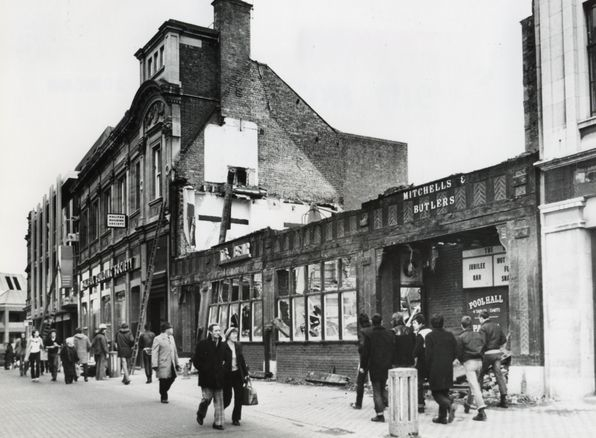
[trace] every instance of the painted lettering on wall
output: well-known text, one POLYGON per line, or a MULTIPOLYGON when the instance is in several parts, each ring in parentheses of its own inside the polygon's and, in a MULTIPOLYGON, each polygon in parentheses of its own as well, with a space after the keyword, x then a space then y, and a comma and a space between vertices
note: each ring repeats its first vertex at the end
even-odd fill
MULTIPOLYGON (((466 175, 461 175, 456 177, 453 177, 417 187, 411 189, 403 192, 403 200, 405 201, 443 191, 464 184, 466 181, 466 175)), ((445 196, 441 197, 437 197, 433 208, 431 208, 430 203, 423 203, 428 205, 427 209, 439 208, 453 204, 455 201, 454 197, 450 196, 445 196)), ((419 211, 425 211, 424 209, 419 211)))
POLYGON ((110 268, 109 268, 94 275, 87 279, 81 281, 81 290, 84 290, 88 288, 104 282, 112 278, 117 277, 135 268, 135 259, 133 258, 123 260, 110 268))

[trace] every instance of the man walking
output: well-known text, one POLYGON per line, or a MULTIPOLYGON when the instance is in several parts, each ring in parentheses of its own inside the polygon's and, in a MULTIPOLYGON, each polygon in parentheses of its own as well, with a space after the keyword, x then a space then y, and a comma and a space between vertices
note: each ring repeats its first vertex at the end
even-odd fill
POLYGON ((19 366, 20 376, 25 376, 28 368, 28 364, 25 359, 27 348, 27 339, 25 333, 21 333, 19 339, 17 339, 15 346, 15 354, 16 358, 19 362, 19 366))
POLYGON ((433 397, 439 406, 439 415, 431 420, 435 423, 444 424, 452 422, 454 418, 456 405, 454 404, 449 396, 449 390, 453 384, 453 362, 456 357, 457 343, 454 335, 450 332, 443 329, 444 319, 441 315, 433 315, 431 322, 432 331, 426 335, 425 342, 425 358, 429 380, 430 387, 433 397))
POLYGON ((105 370, 107 362, 107 357, 109 353, 108 346, 105 334, 107 328, 106 324, 99 324, 99 331, 95 336, 92 342, 92 348, 94 352, 94 356, 96 367, 96 374, 95 376, 96 380, 104 380, 106 377, 105 370))
POLYGON ((226 347, 221 338, 221 327, 217 324, 210 324, 208 328, 208 333, 206 338, 198 342, 192 362, 199 372, 198 383, 202 390, 202 398, 197 411, 196 418, 198 423, 202 425, 207 412, 208 407, 212 400, 214 400, 214 419, 213 428, 219 430, 223 430, 224 410, 223 391, 225 375, 230 372, 231 368, 226 352, 226 347))
POLYGON ((425 409, 425 401, 424 382, 427 377, 425 361, 425 337, 431 330, 425 326, 426 322, 424 315, 418 312, 412 319, 412 326, 416 335, 413 355, 415 363, 415 367, 417 370, 418 392, 418 413, 424 413, 425 409))
POLYGON ((76 328, 74 338, 74 344, 77 354, 79 364, 82 366, 83 370, 84 381, 88 383, 88 368, 89 352, 91 348, 91 343, 87 335, 83 333, 82 328, 76 328))
POLYGON ((148 323, 144 325, 145 331, 141 335, 139 341, 139 347, 142 351, 143 363, 147 379, 146 382, 148 384, 152 382, 152 349, 153 341, 155 337, 155 333, 150 330, 150 324, 148 323))
POLYGON ((406 326, 403 317, 402 313, 393 313, 392 320, 393 331, 395 335, 395 340, 394 367, 410 367, 414 366, 414 360, 413 353, 415 342, 415 336, 411 328, 406 326))
POLYGON ((485 412, 486 406, 484 402, 478 378, 480 372, 482 368, 482 359, 485 346, 485 341, 483 333, 472 331, 472 319, 468 316, 463 316, 461 321, 462 333, 457 337, 458 345, 458 358, 464 367, 469 387, 466 401, 464 405, 464 411, 468 414, 472 400, 476 401, 478 413, 472 420, 481 421, 486 421, 487 418, 485 412))
POLYGON ((374 404, 376 416, 370 419, 374 422, 385 422, 384 410, 388 403, 386 384, 388 377, 388 370, 391 368, 394 355, 394 336, 393 332, 386 329, 382 325, 382 316, 376 313, 372 318, 372 329, 365 338, 363 353, 364 362, 367 366, 372 384, 374 404))
POLYGON ((129 371, 131 365, 132 349, 134 342, 133 336, 128 326, 129 325, 123 322, 116 336, 116 341, 118 352, 118 356, 121 362, 121 370, 123 375, 122 382, 125 385, 130 384, 129 371))
POLYGON ((168 322, 163 322, 160 327, 161 331, 160 335, 156 336, 152 345, 152 367, 156 372, 156 376, 159 380, 159 388, 161 403, 168 403, 168 391, 176 378, 177 374, 180 370, 178 356, 174 338, 172 325, 168 322))
POLYGON ((480 332, 484 335, 486 343, 486 350, 484 353, 483 365, 479 377, 480 385, 482 386, 484 376, 492 366, 499 389, 500 395, 500 402, 498 406, 504 408, 508 408, 507 395, 507 386, 501 370, 501 365, 502 349, 506 343, 507 339, 500 325, 495 321, 490 321, 488 310, 482 310, 479 315, 479 320, 481 324, 480 332))
POLYGON ((359 364, 356 387, 356 402, 349 405, 355 409, 362 409, 362 404, 364 392, 364 385, 366 381, 368 370, 367 365, 363 356, 365 338, 366 338, 371 330, 371 324, 369 316, 365 313, 361 313, 358 318, 360 329, 358 337, 358 351, 360 360, 359 364))
POLYGON ((45 344, 48 357, 49 369, 51 376, 51 381, 56 381, 59 364, 59 354, 61 346, 57 338, 57 334, 55 329, 52 329, 50 332, 45 344))

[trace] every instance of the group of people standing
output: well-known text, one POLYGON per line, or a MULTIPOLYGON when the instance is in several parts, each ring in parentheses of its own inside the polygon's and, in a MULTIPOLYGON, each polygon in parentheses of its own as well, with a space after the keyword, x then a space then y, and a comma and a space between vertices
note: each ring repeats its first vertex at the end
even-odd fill
POLYGON ((492 366, 500 391, 500 400, 499 407, 507 408, 507 386, 501 370, 502 348, 507 341, 505 334, 497 322, 490 320, 488 312, 484 309, 478 316, 481 326, 477 332, 472 330, 472 317, 464 316, 461 320, 461 331, 456 336, 450 331, 444 329, 444 318, 440 315, 433 315, 430 320, 431 328, 427 328, 424 316, 419 313, 412 316, 406 325, 402 315, 398 313, 394 314, 392 320, 393 329, 389 330, 382 326, 382 318, 378 313, 372 316, 372 326, 366 313, 359 316, 360 331, 359 342, 360 363, 357 380, 356 402, 350 405, 356 409, 361 409, 365 382, 368 373, 372 385, 375 415, 370 421, 385 422, 384 411, 388 404, 386 387, 389 369, 396 367, 415 367, 418 375, 418 413, 425 412, 425 382, 427 381, 433 397, 439 406, 439 414, 431 421, 441 424, 448 424, 454 420, 456 406, 450 392, 454 379, 453 366, 458 362, 463 366, 468 383, 468 392, 464 404, 464 409, 467 414, 474 404, 478 412, 472 419, 478 421, 487 421, 486 406, 483 398, 481 386, 486 373, 492 366))

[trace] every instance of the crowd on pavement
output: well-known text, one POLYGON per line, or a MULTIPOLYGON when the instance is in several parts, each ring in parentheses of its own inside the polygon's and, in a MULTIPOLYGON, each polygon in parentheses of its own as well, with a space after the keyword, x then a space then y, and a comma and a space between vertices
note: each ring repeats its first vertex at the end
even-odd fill
MULTIPOLYGON (((109 379, 106 374, 110 348, 105 333, 108 327, 101 323, 92 340, 84 332, 87 328, 76 328, 74 335, 62 342, 57 337, 56 330, 52 329, 45 340, 41 339, 39 330, 34 330, 28 339, 24 332, 16 342, 13 350, 11 343, 5 356, 5 369, 18 368, 22 377, 29 372, 32 382, 38 383, 40 375, 46 372, 51 374, 51 381, 56 382, 60 366, 63 372, 65 384, 71 384, 81 377, 87 382, 90 375, 89 358, 93 354, 95 366, 95 379, 99 381, 109 379)), ((240 427, 243 402, 251 398, 244 393, 253 391, 249 381, 248 369, 243 354, 242 346, 238 341, 238 328, 230 327, 224 333, 218 324, 210 324, 206 338, 197 343, 192 362, 199 372, 198 383, 203 392, 196 415, 197 422, 202 425, 210 403, 214 403, 214 430, 224 430, 224 411, 233 401, 232 424, 240 427)), ((146 383, 151 384, 154 373, 159 381, 160 403, 168 403, 168 392, 181 370, 172 327, 168 321, 161 324, 161 333, 156 336, 146 324, 139 338, 139 350, 142 354, 142 363, 147 378, 146 383)), ((123 385, 129 385, 135 339, 126 323, 122 323, 115 337, 114 347, 119 358, 123 385)))
POLYGON ((361 314, 359 318, 360 331, 359 342, 360 363, 356 383, 356 401, 350 405, 356 409, 361 409, 365 382, 368 374, 372 386, 375 414, 371 421, 376 422, 385 422, 384 411, 388 407, 387 388, 388 373, 391 368, 413 368, 417 369, 418 393, 418 413, 425 412, 425 388, 427 384, 439 408, 438 415, 432 421, 439 424, 448 424, 454 421, 456 406, 451 390, 454 383, 454 366, 462 365, 468 384, 468 391, 464 404, 464 413, 469 413, 471 408, 475 407, 477 412, 472 420, 487 421, 486 405, 483 399, 482 384, 485 375, 491 368, 498 383, 500 394, 499 408, 507 408, 507 385, 501 369, 501 359, 507 339, 501 327, 497 322, 490 320, 488 312, 484 309, 479 315, 481 326, 477 332, 472 330, 472 317, 466 316, 461 317, 461 331, 457 336, 444 328, 444 318, 437 314, 430 318, 430 328, 426 328, 426 318, 420 313, 416 313, 405 322, 403 314, 395 313, 392 318, 392 330, 386 329, 382 324, 382 317, 378 313, 372 316, 372 325, 367 314, 361 314))

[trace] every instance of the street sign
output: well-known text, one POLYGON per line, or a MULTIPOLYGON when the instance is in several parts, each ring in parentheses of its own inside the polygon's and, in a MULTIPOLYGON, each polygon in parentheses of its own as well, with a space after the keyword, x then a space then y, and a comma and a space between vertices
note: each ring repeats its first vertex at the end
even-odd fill
POLYGON ((107 216, 107 227, 110 228, 126 228, 127 222, 127 216, 124 214, 120 214, 108 213, 107 216))

